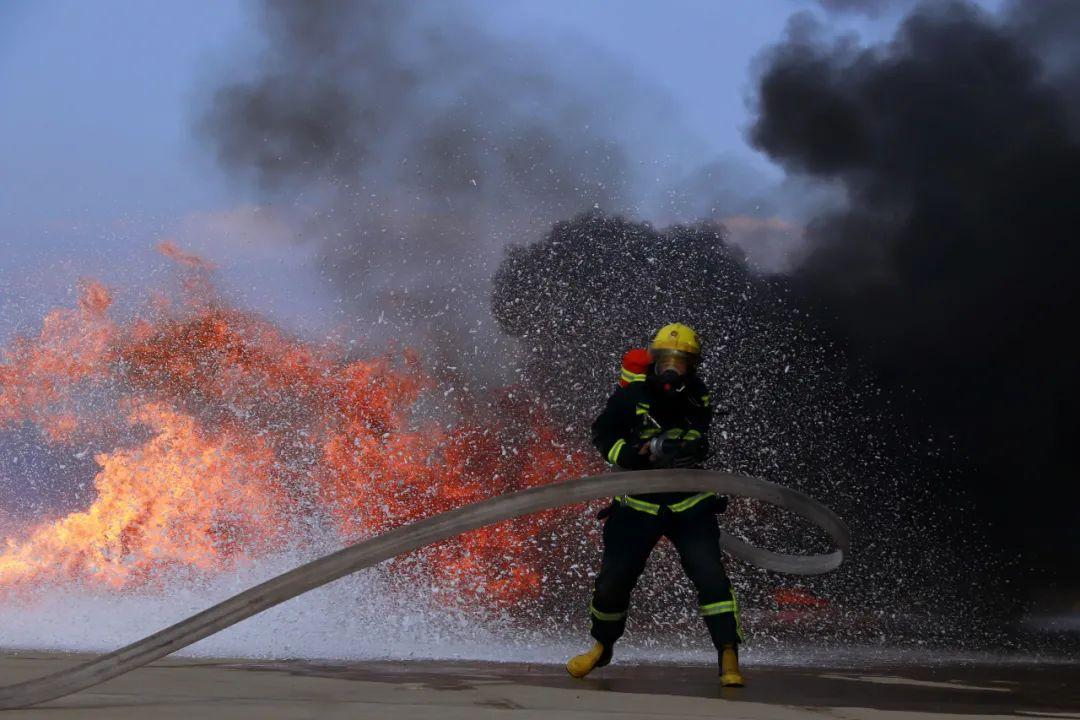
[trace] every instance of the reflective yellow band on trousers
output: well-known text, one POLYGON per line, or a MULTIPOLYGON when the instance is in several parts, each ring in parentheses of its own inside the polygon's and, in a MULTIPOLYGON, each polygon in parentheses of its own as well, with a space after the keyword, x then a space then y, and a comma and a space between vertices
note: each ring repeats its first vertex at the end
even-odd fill
MULTIPOLYGON (((616 501, 634 509, 654 515, 658 515, 662 506, 658 504, 640 500, 627 495, 615 497, 616 501)), ((671 512, 683 512, 693 507, 702 501, 712 497, 716 494, 714 493, 700 493, 677 503, 667 506, 671 512)))
POLYGON ((623 439, 618 439, 612 446, 607 455, 608 462, 612 464, 617 464, 618 455, 622 448, 627 442, 623 439))
POLYGON ((700 606, 699 610, 702 616, 710 616, 725 613, 731 613, 736 612, 737 608, 736 604, 733 599, 728 601, 722 601, 700 606))
POLYGON ((625 618, 628 612, 612 613, 607 613, 596 609, 594 605, 590 604, 589 609, 592 616, 597 619, 603 621, 613 622, 621 620, 625 618))
POLYGON ((737 600, 733 589, 731 589, 731 600, 717 602, 700 606, 699 610, 702 617, 712 616, 729 613, 733 615, 735 624, 736 636, 740 642, 744 642, 745 639, 741 622, 737 600))

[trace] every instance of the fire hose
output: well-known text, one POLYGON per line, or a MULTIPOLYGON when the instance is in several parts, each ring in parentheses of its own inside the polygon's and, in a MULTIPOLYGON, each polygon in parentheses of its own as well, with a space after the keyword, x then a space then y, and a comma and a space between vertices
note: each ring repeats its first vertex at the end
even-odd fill
POLYGON ((352 573, 416 549, 494 523, 553 508, 606 497, 647 492, 697 491, 752 498, 784 508, 806 519, 830 535, 837 549, 820 555, 789 555, 763 550, 722 531, 720 546, 733 556, 772 571, 796 574, 821 574, 838 568, 849 551, 850 535, 845 523, 830 509, 801 492, 756 478, 701 470, 665 469, 607 474, 537 487, 484 500, 405 525, 315 560, 266 581, 156 633, 117 650, 53 674, 0 688, 0 709, 24 708, 72 694, 150 663, 272 607, 352 573))

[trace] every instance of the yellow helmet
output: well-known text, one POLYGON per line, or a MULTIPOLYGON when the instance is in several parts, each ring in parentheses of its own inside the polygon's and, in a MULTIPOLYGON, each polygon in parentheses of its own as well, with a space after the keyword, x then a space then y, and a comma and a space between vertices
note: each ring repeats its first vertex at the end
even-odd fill
POLYGON ((681 323, 671 323, 663 327, 658 331, 651 344, 650 349, 654 354, 658 351, 674 351, 700 357, 700 345, 696 332, 690 327, 681 323))

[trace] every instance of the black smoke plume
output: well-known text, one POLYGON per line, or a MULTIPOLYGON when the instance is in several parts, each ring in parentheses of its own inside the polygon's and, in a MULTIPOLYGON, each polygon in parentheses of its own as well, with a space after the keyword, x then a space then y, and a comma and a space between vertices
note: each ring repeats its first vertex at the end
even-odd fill
POLYGON ((887 45, 863 47, 849 38, 832 42, 799 20, 784 43, 770 50, 761 78, 753 142, 790 171, 841 184, 848 194, 848 208, 818 216, 807 229, 808 249, 791 281, 822 326, 866 363, 878 381, 904 402, 905 422, 914 434, 947 433, 955 438, 953 461, 977 496, 1003 548, 1023 551, 1026 568, 1075 575, 1080 542, 1070 489, 1080 469, 1071 428, 1080 409, 1073 335, 1078 321, 1080 147, 1076 109, 1080 91, 1080 2, 1017 2, 995 17, 962 2, 928 3, 914 10, 887 45))

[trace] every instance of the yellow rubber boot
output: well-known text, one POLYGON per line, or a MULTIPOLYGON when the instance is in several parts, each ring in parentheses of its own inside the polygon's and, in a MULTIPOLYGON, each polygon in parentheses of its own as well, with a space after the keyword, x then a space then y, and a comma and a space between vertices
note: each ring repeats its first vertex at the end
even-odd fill
POLYGON ((737 650, 733 644, 728 644, 723 647, 721 655, 721 673, 720 677, 721 685, 725 687, 743 687, 745 684, 744 679, 739 670, 737 650))
POLYGON ((607 665, 610 661, 612 653, 601 642, 596 642, 592 648, 586 652, 575 656, 568 661, 566 665, 567 672, 575 678, 583 678, 595 668, 607 665))

